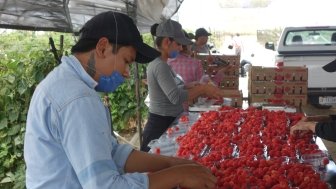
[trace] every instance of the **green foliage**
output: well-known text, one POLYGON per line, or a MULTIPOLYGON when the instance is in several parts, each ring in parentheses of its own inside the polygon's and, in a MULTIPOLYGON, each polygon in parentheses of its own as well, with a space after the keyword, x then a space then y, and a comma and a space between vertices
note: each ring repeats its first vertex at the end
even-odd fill
POLYGON ((31 97, 36 86, 57 63, 49 50, 48 37, 57 35, 58 34, 42 35, 34 32, 18 31, 16 32, 2 33, 0 40, 0 83, 1 87, 0 92, 0 165, 0 188, 25 188, 25 166, 23 158, 23 144, 27 113, 31 97))
POLYGON ((275 44, 277 43, 280 37, 281 33, 283 29, 284 28, 274 28, 276 29, 262 30, 258 30, 257 33, 257 41, 261 44, 265 44, 267 42, 273 42, 275 44))
MULTIPOLYGON (((140 104, 141 105, 137 106, 136 97, 136 82, 135 77, 132 76, 122 85, 113 93, 109 94, 111 101, 112 109, 111 111, 113 119, 113 124, 114 130, 119 130, 128 129, 130 125, 130 122, 134 122, 136 118, 137 107, 139 108, 142 118, 146 118, 144 117, 147 116, 147 108, 144 102, 147 92, 147 90, 143 84, 141 84, 139 89, 140 93, 140 104)), ((138 64, 139 74, 139 79, 144 78, 146 65, 138 64)), ((136 72, 135 71, 135 65, 132 65, 132 73, 136 72)))

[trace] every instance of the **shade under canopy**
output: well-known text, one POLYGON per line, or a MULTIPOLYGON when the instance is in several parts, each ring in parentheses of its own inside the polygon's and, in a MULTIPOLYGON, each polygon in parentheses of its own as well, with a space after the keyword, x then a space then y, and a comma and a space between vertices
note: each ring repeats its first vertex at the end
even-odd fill
POLYGON ((153 23, 160 22, 164 18, 169 18, 177 11, 183 0, 0 0, 0 28, 32 30, 67 32, 74 32, 79 31, 83 24, 93 16, 102 12, 112 10, 125 13, 132 17, 136 22, 138 27, 141 32, 148 32, 150 27, 153 23))

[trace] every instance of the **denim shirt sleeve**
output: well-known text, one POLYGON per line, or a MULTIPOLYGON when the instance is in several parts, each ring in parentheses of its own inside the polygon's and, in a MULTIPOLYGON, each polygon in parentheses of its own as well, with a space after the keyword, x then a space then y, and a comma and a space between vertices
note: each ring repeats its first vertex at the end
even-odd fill
POLYGON ((126 161, 133 149, 128 145, 121 145, 117 143, 115 138, 112 137, 107 115, 106 116, 105 108, 98 97, 86 96, 74 100, 66 105, 58 112, 60 133, 61 141, 65 152, 83 188, 92 189, 118 188, 137 189, 147 189, 149 181, 147 175, 143 173, 128 173, 124 174, 124 169, 126 161))

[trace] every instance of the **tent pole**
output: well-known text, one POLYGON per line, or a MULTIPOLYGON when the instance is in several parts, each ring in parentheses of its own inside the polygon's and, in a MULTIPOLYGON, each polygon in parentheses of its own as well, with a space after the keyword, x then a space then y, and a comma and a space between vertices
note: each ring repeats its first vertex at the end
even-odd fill
POLYGON ((135 65, 135 81, 136 99, 137 104, 136 111, 136 118, 137 129, 139 136, 139 141, 140 147, 142 144, 142 130, 141 123, 142 125, 141 117, 141 113, 140 108, 141 104, 140 99, 140 89, 139 74, 139 70, 137 62, 135 65))

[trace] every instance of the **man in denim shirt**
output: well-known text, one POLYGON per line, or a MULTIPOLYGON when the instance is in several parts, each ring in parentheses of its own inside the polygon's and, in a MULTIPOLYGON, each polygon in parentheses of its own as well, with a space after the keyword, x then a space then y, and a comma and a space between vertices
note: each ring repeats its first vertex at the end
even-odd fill
POLYGON ((120 145, 111 134, 110 115, 97 92, 113 92, 129 75, 129 65, 135 61, 141 63, 149 62, 158 56, 158 52, 143 43, 140 34, 131 18, 123 14, 109 11, 95 16, 84 25, 80 32, 80 39, 72 48, 72 56, 62 57, 62 63, 51 72, 37 87, 31 100, 28 116, 24 146, 24 156, 27 167, 26 174, 26 188, 59 189, 75 189, 79 188, 98 189, 112 188, 117 189, 139 189, 156 188, 160 189, 171 188, 178 186, 190 188, 213 188, 216 180, 209 170, 191 161, 145 153, 133 149, 128 145, 120 145))

